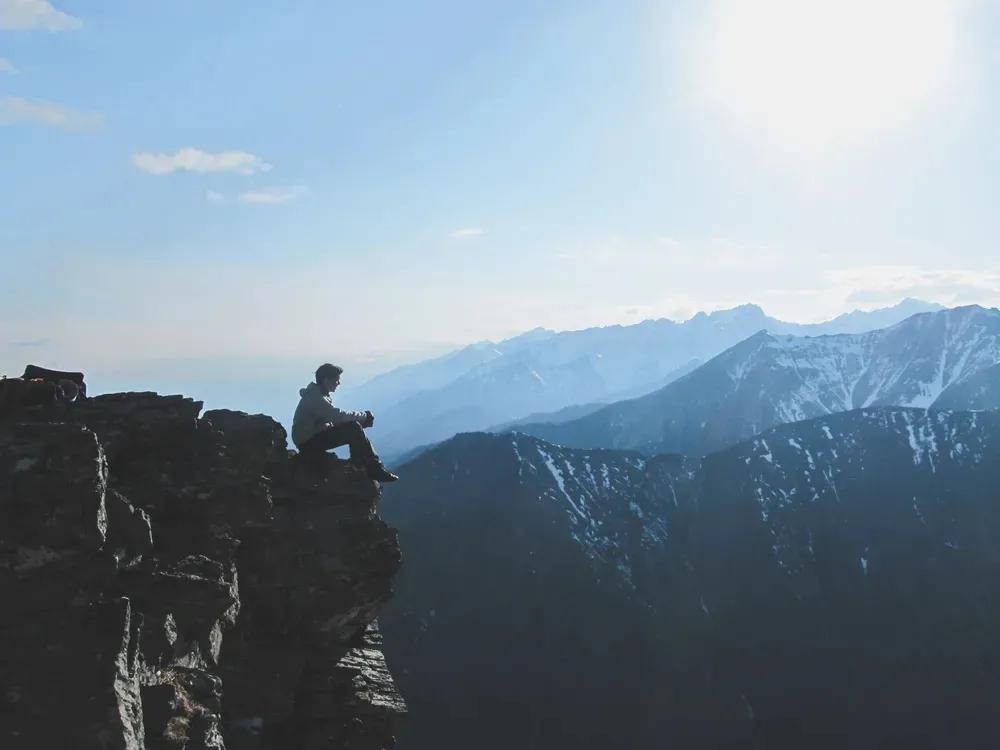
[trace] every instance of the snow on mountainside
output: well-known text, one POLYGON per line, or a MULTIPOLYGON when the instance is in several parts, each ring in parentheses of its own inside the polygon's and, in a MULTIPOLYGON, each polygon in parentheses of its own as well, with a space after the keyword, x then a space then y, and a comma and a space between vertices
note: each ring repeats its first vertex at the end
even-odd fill
MULTIPOLYGON (((1000 422, 996 415, 903 408, 876 408, 858 410, 776 427, 731 448, 708 456, 701 462, 673 454, 648 458, 634 451, 573 449, 555 445, 525 434, 516 433, 493 437, 482 434, 461 435, 455 440, 480 442, 497 456, 514 457, 505 467, 504 491, 541 503, 562 517, 559 523, 596 570, 614 571, 622 586, 634 590, 634 557, 669 542, 671 517, 681 505, 690 506, 717 476, 742 475, 741 491, 752 495, 761 521, 772 538, 775 565, 787 572, 801 570, 812 542, 788 528, 788 514, 805 505, 841 501, 842 484, 891 464, 913 469, 912 474, 927 474, 956 479, 955 488, 962 485, 961 476, 1000 450, 1000 422)), ((462 448, 447 442, 427 458, 432 466, 443 460, 453 476, 463 471, 462 448)), ((926 522, 925 512, 938 514, 943 508, 940 499, 927 498, 936 510, 914 503, 914 513, 926 522)))
POLYGON ((824 739, 850 737, 852 747, 996 747, 1000 741, 1000 683, 982 677, 983 654, 991 654, 1000 617, 1000 413, 868 407, 776 427, 700 460, 665 454, 646 459, 632 451, 565 449, 523 434, 462 434, 434 448, 400 469, 406 480, 388 489, 383 510, 411 550, 395 602, 381 619, 392 663, 399 666, 408 700, 419 718, 407 747, 438 747, 484 726, 505 726, 508 735, 479 734, 486 750, 510 747, 514 737, 541 731, 545 747, 607 746, 599 741, 612 735, 623 747, 847 747, 824 739), (466 640, 470 631, 488 641, 466 640))
POLYGON ((540 328, 498 343, 482 342, 445 357, 394 370, 339 395, 345 407, 374 409, 379 417, 374 435, 382 452, 395 456, 421 445, 445 439, 458 432, 483 429, 519 420, 532 413, 556 411, 572 405, 612 401, 643 395, 670 383, 704 361, 762 329, 781 334, 819 334, 875 328, 890 320, 894 322, 919 309, 935 309, 936 305, 910 300, 890 309, 862 313, 856 312, 822 324, 793 324, 770 318, 758 306, 748 305, 709 314, 700 313, 682 324, 667 320, 652 320, 629 326, 613 326, 558 333, 540 328))
MULTIPOLYGON (((894 465, 905 470, 885 476, 908 486, 920 475, 933 475, 959 489, 964 485, 963 475, 1000 452, 1000 415, 900 407, 869 407, 778 426, 700 460, 665 453, 650 458, 634 451, 567 448, 521 433, 498 435, 474 433, 457 436, 418 459, 440 475, 474 475, 461 458, 471 443, 500 458, 504 480, 495 491, 540 503, 562 519, 558 522, 588 560, 614 568, 625 588, 633 588, 631 554, 669 543, 671 515, 680 507, 697 503, 698 494, 727 491, 711 484, 722 476, 728 482, 738 475, 741 493, 751 496, 760 519, 772 538, 775 564, 788 573, 795 567, 782 550, 801 556, 810 544, 792 545, 785 522, 792 510, 820 502, 843 502, 844 485, 868 474, 874 476, 894 465)), ((915 516, 926 523, 924 512, 914 500, 915 516)), ((940 498, 927 498, 940 512, 944 507, 940 498)))
MULTIPOLYGON (((522 435, 510 435, 519 486, 537 495, 537 499, 562 510, 569 527, 569 534, 588 558, 612 566, 628 586, 634 586, 628 539, 639 531, 636 540, 641 550, 665 543, 667 536, 666 518, 659 501, 651 501, 648 491, 639 491, 647 476, 647 460, 638 454, 609 451, 580 452, 568 450, 522 435)), ((669 492, 662 495, 676 497, 676 490, 668 479, 669 492)))
POLYGON ((891 404, 924 408, 930 407, 945 391, 1000 361, 1000 312, 973 306, 915 316, 891 328, 859 335, 806 338, 787 336, 765 336, 760 339, 761 347, 743 360, 734 362, 727 372, 738 389, 749 373, 764 366, 797 373, 801 381, 781 406, 780 421, 787 422, 812 416, 811 404, 818 404, 828 413, 863 406, 891 404))
MULTIPOLYGON (((850 484, 866 473, 892 479, 913 489, 911 516, 924 526, 930 518, 947 526, 948 499, 933 493, 921 498, 916 494, 923 488, 913 480, 920 475, 940 476, 940 481, 954 493, 961 493, 967 484, 966 474, 996 454, 998 448, 997 415, 915 409, 871 408, 776 428, 730 450, 706 459, 706 471, 714 472, 713 462, 743 463, 746 476, 744 490, 756 498, 761 522, 770 533, 775 563, 787 573, 800 572, 811 566, 815 553, 812 529, 795 527, 794 517, 816 503, 839 503, 854 492, 850 484), (872 435, 881 436, 877 444, 871 441, 872 435)), ((859 563, 866 568, 870 559, 859 549, 859 563)), ((957 544, 946 539, 941 544, 957 544)), ((977 493, 989 488, 977 487, 977 493)))
POLYGON ((976 408, 996 397, 996 388, 986 376, 1000 361, 1000 310, 971 306, 916 315, 890 328, 861 334, 803 337, 759 333, 729 349, 685 377, 650 395, 613 404, 579 419, 557 424, 520 425, 517 429, 553 442, 576 447, 627 448, 649 453, 672 452, 701 455, 737 442, 776 425, 867 406, 892 405, 928 408, 940 404, 949 408, 976 408))

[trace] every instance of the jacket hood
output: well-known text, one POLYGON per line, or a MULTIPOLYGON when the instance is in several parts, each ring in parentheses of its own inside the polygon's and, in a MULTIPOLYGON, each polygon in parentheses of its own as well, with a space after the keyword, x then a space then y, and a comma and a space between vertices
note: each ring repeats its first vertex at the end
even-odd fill
POLYGON ((309 382, 307 386, 299 390, 300 397, 304 397, 307 393, 312 392, 319 392, 319 388, 318 384, 314 382, 309 382))

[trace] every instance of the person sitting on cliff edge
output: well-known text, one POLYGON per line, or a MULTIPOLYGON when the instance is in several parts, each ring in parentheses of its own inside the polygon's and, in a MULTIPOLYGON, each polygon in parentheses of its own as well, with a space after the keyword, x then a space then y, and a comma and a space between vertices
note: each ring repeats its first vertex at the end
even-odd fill
POLYGON ((327 363, 320 366, 315 373, 315 380, 300 390, 300 401, 294 413, 291 438, 302 455, 307 456, 323 455, 329 450, 345 445, 349 445, 351 461, 361 465, 366 471, 369 478, 381 482, 392 482, 398 480, 398 476, 387 470, 378 457, 364 432, 364 428, 373 426, 374 417, 371 411, 361 412, 345 411, 333 406, 331 395, 338 387, 343 368, 327 363))

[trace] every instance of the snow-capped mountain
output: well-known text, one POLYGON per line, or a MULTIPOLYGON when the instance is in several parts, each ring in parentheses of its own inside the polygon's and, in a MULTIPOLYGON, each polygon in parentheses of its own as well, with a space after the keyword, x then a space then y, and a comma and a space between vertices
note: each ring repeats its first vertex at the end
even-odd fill
POLYGON ((889 327, 915 314, 943 310, 944 306, 910 298, 906 298, 894 306, 868 311, 857 310, 840 315, 829 321, 804 330, 773 331, 773 332, 812 336, 843 333, 859 333, 889 327))
POLYGON ((996 380, 1000 358, 1000 310, 970 306, 915 315, 889 328, 861 334, 803 337, 758 333, 716 357, 688 375, 647 396, 610 405, 581 418, 557 424, 518 425, 516 429, 567 446, 635 449, 647 453, 672 452, 701 455, 740 441, 776 425, 873 405, 956 408, 989 408, 1000 396, 996 380))
POLYGON ((1000 602, 1000 414, 871 407, 778 427, 704 459, 558 447, 522 434, 456 436, 402 467, 403 480, 386 492, 382 513, 399 531, 408 553, 395 600, 382 618, 387 650, 414 713, 413 727, 403 740, 413 750, 444 746, 471 735, 487 750, 506 748, 529 736, 537 747, 829 748, 1000 747, 1000 683, 992 677, 1000 602))
POLYGON ((376 443, 385 454, 398 455, 420 445, 436 442, 462 431, 484 429, 521 419, 535 412, 550 412, 580 404, 615 401, 647 394, 677 379, 704 361, 762 329, 779 334, 813 335, 872 329, 939 306, 908 299, 893 308, 868 312, 855 312, 821 324, 793 324, 770 318, 758 306, 748 305, 709 314, 701 313, 682 323, 661 319, 628 326, 612 326, 560 333, 540 328, 498 343, 481 342, 452 354, 388 372, 354 389, 346 389, 338 395, 344 406, 377 411, 376 443))

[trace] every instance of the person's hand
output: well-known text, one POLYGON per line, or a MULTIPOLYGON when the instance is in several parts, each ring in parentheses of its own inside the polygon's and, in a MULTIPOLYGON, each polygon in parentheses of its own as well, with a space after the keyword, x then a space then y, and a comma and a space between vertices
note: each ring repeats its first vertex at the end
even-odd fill
POLYGON ((372 427, 374 423, 374 414, 369 410, 365 411, 366 420, 365 427, 372 427))

